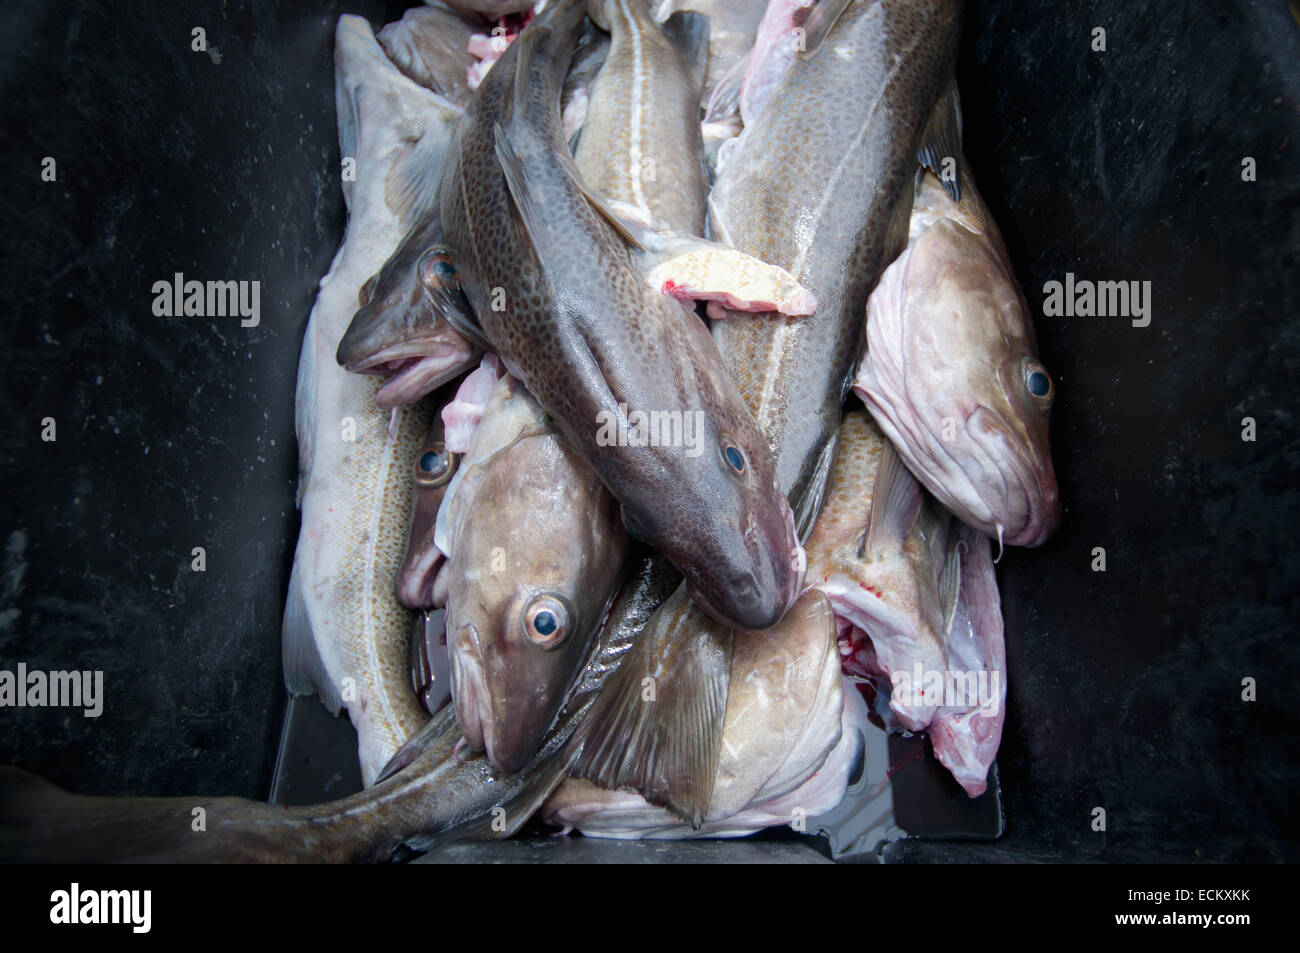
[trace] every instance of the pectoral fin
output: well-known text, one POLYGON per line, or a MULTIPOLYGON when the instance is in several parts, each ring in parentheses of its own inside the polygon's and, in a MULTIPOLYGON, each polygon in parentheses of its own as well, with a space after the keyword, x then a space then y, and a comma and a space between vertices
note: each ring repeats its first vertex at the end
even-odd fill
POLYGON ((945 639, 951 632, 961 593, 962 563, 962 550, 966 544, 959 539, 955 544, 951 545, 941 568, 938 583, 940 606, 943 613, 943 632, 945 639))
POLYGON ((329 675, 314 637, 309 610, 303 588, 302 576, 296 557, 291 575, 282 623, 282 660, 286 689, 292 695, 309 695, 316 692, 332 714, 338 715, 343 703, 340 691, 329 675))
POLYGON ((447 143, 442 137, 430 134, 408 144, 395 161, 385 180, 385 203, 401 222, 409 224, 425 217, 435 202, 444 166, 447 143))
POLYGON ((733 116, 739 116, 740 98, 743 80, 753 53, 752 49, 730 67, 718 81, 713 90, 705 110, 705 122, 719 122, 733 116))
POLYGON ((374 783, 376 786, 396 774, 412 762, 427 749, 440 740, 444 741, 449 732, 459 732, 453 708, 449 706, 438 713, 418 732, 405 742, 394 754, 379 772, 374 783))
POLYGON ((632 787, 651 803, 663 806, 696 827, 704 822, 719 762, 730 674, 733 633, 694 607, 682 585, 653 616, 602 691, 568 747, 569 773, 609 789, 632 787))
POLYGON ((810 55, 819 48, 831 30, 853 0, 823 0, 813 7, 805 22, 805 55, 810 55))
POLYGON ((870 517, 859 556, 868 557, 897 549, 910 533, 920 513, 923 498, 920 484, 907 468, 893 445, 887 439, 882 446, 872 497, 870 517))

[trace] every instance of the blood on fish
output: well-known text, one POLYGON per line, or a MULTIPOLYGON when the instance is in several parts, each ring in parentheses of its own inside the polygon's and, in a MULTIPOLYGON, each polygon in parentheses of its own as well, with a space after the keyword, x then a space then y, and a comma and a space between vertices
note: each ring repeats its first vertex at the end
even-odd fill
POLYGON ((877 589, 863 582, 859 582, 860 587, 866 591, 874 595, 879 599, 883 599, 883 593, 877 589))
POLYGON ((665 280, 661 286, 661 293, 665 295, 671 295, 677 288, 676 283, 671 280, 665 280))

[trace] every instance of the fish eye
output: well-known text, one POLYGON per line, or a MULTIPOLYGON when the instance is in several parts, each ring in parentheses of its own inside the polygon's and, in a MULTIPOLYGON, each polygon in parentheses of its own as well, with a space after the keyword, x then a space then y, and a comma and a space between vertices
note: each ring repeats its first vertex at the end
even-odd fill
POLYGON ((437 487, 447 484, 454 474, 457 466, 457 455, 448 452, 441 443, 434 443, 424 449, 416 461, 415 474, 415 482, 422 487, 437 487))
POLYGON ((536 597, 530 601, 524 611, 522 622, 525 636, 540 648, 548 649, 558 646, 565 638, 570 630, 572 614, 564 600, 554 595, 545 594, 536 597))
POLYGON ((358 303, 360 307, 365 307, 370 301, 372 297, 377 275, 373 275, 365 281, 359 290, 358 295, 358 303))
POLYGON ((1054 396, 1054 387, 1053 382, 1045 366, 1036 360, 1028 359, 1024 365, 1024 377, 1025 385, 1031 397, 1038 406, 1045 410, 1050 409, 1054 396))
POLYGON ((734 440, 725 435, 720 438, 719 448, 723 461, 734 474, 740 476, 745 474, 747 463, 744 453, 734 440))
POLYGON ((419 280, 428 289, 444 288, 452 285, 456 280, 456 270, 451 261, 450 251, 447 247, 439 245, 432 247, 421 256, 417 264, 419 280))

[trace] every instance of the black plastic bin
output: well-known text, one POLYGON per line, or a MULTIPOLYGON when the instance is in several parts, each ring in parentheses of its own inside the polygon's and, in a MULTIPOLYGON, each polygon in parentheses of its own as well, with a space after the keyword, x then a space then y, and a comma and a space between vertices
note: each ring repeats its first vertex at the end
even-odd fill
MULTIPOLYGON (((998 841, 906 840, 888 848, 885 860, 1295 860, 1300 727, 1294 702, 1300 611, 1297 259, 1300 255, 1300 26, 1285 2, 1041 2, 971 1, 959 61, 967 154, 1034 308, 1043 359, 1058 379, 1052 443, 1065 511, 1062 530, 1041 550, 1009 550, 1000 565, 1011 698, 999 763, 1005 832, 998 841), (1043 317, 1044 284, 1070 274, 1089 279, 1151 281, 1153 319, 1043 317), (1094 808, 1106 809, 1106 831, 1093 830, 1094 808), (1093 571, 1096 547, 1105 548, 1106 572, 1093 571), (1246 678, 1255 679, 1256 701, 1242 700, 1246 678)), ((196 2, 106 4, 7 2, 0 13, 0 103, 3 384, 0 388, 0 667, 103 669, 106 704, 98 719, 68 709, 0 708, 0 763, 18 764, 78 793, 169 795, 219 793, 267 797, 286 707, 279 660, 279 622, 296 533, 293 389, 302 328, 343 229, 331 59, 333 25, 340 12, 363 13, 377 26, 401 15, 401 2, 196 2), (174 275, 261 280, 261 321, 155 317, 151 286, 174 275), (191 572, 194 547, 206 550, 206 572, 191 572), (206 30, 208 52, 190 49, 196 27, 206 30), (45 157, 55 160, 56 180, 42 180, 45 157)), ((752 844, 677 849, 713 859, 753 859, 752 844)), ((607 848, 575 840, 563 857, 607 848)))

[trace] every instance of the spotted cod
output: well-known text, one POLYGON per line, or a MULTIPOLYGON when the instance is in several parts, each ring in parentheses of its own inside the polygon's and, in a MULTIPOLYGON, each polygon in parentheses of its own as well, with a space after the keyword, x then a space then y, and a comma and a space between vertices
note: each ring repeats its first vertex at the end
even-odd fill
POLYGON ((402 75, 386 57, 363 18, 343 16, 336 31, 336 89, 342 154, 358 157, 358 178, 342 182, 349 215, 346 237, 324 280, 305 332, 296 388, 296 430, 299 448, 301 526, 283 619, 283 655, 286 685, 295 694, 317 693, 333 713, 345 707, 357 731, 363 780, 369 784, 401 744, 429 720, 411 690, 406 643, 415 618, 396 599, 393 577, 401 561, 410 510, 409 477, 431 422, 428 408, 404 408, 391 419, 375 402, 377 382, 345 372, 334 362, 334 352, 354 312, 359 288, 393 250, 423 197, 408 187, 412 138, 422 151, 435 154, 449 142, 461 110, 402 75))

